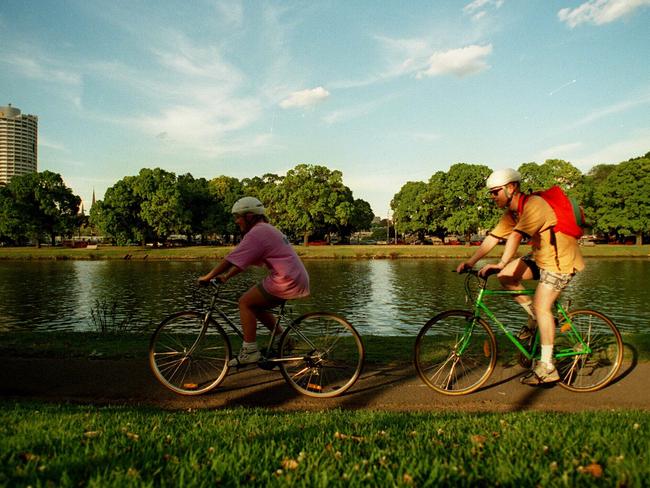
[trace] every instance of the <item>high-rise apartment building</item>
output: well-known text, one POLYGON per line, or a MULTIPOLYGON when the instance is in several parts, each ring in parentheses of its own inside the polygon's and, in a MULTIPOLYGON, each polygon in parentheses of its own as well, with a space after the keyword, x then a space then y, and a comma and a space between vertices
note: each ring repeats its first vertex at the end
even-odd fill
POLYGON ((0 184, 7 184, 14 176, 37 171, 37 139, 38 117, 33 115, 23 115, 20 110, 8 104, 7 106, 0 106, 0 184))

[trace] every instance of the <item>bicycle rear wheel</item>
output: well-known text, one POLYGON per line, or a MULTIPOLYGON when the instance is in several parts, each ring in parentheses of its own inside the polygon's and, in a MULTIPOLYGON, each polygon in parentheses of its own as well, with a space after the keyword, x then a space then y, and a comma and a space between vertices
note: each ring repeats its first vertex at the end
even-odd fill
POLYGON ((495 337, 493 331, 483 319, 474 317, 471 312, 460 310, 449 310, 438 315, 428 321, 417 336, 414 356, 416 369, 421 379, 433 390, 446 395, 461 395, 470 393, 481 387, 487 380, 495 367, 497 354, 495 337))
POLYGON ((231 352, 230 343, 223 329, 212 319, 204 326, 205 315, 194 311, 184 311, 169 316, 158 326, 151 339, 149 349, 149 363, 152 371, 158 380, 167 388, 181 395, 199 395, 216 387, 226 376, 231 352))
POLYGON ((568 323, 561 325, 556 335, 555 344, 556 366, 560 376, 560 385, 569 390, 579 392, 589 392, 599 390, 608 384, 614 377, 622 365, 624 347, 620 333, 612 321, 601 313, 591 310, 577 310, 567 314, 574 328, 568 323), (562 353, 572 353, 584 350, 584 344, 591 349, 591 353, 566 356, 562 357, 562 353), (576 332, 582 339, 582 343, 576 336, 576 332))
POLYGON ((303 315, 293 322, 282 334, 280 348, 280 371, 290 386, 300 393, 312 397, 335 397, 347 391, 357 380, 362 370, 365 356, 365 350, 360 336, 353 326, 342 317, 326 312, 314 312, 303 315))

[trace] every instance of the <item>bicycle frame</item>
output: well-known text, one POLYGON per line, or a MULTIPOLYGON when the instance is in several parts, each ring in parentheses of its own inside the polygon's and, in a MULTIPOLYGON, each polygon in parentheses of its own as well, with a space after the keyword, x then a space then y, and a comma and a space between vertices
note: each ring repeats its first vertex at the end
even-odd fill
MULTIPOLYGON (((218 305, 218 302, 225 303, 231 305, 238 305, 237 302, 219 297, 220 285, 213 280, 211 283, 215 289, 210 304, 206 310, 202 329, 200 334, 195 343, 195 345, 201 341, 207 330, 209 322, 215 312, 220 318, 224 320, 230 330, 231 330, 243 341, 243 333, 237 326, 218 305)), ((286 321, 285 327, 292 330, 294 332, 311 347, 315 350, 316 347, 311 340, 298 329, 294 327, 292 321, 287 320, 286 303, 281 303, 277 312, 277 319, 269 340, 269 345, 272 344, 273 340, 279 333, 277 332, 281 322, 286 321)), ((267 363, 276 363, 293 361, 304 358, 290 357, 285 357, 281 358, 264 358, 267 363)), ((220 328, 224 329, 220 321, 214 320, 220 328)))
MULTIPOLYGON (((515 346, 523 356, 530 360, 537 357, 537 352, 539 344, 539 331, 536 332, 530 351, 508 330, 503 322, 501 322, 484 302, 484 298, 507 296, 513 297, 520 296, 531 296, 535 294, 535 289, 511 290, 491 290, 486 288, 487 284, 487 279, 479 278, 480 287, 472 308, 473 313, 475 318, 480 318, 482 313, 488 318, 490 322, 496 325, 515 346)), ((570 349, 563 349, 559 350, 554 353, 554 358, 561 358, 589 354, 593 351, 585 342, 582 337, 576 330, 569 317, 568 313, 559 301, 556 301, 554 306, 558 317, 563 318, 565 322, 561 327, 561 331, 570 334, 572 339, 581 344, 580 350, 570 349)), ((466 287, 467 297, 471 297, 469 290, 469 281, 466 281, 466 287)), ((461 354, 464 350, 466 345, 464 344, 461 349, 461 354)), ((470 326, 473 330, 474 324, 474 320, 470 326)), ((468 341, 471 334, 467 334, 468 341)))

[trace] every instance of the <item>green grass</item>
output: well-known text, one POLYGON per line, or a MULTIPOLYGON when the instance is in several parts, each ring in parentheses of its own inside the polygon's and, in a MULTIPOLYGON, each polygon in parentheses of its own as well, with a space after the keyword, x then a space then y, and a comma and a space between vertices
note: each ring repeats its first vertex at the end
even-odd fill
MULTIPOLYGON (((141 333, 105 334, 90 332, 12 332, 10 333, 0 333, 0 356, 6 357, 71 358, 83 358, 88 357, 109 359, 132 358, 143 358, 147 356, 150 335, 141 333)), ((411 363, 415 340, 415 336, 362 336, 366 350, 366 364, 397 365, 411 363)), ((623 338, 626 346, 626 360, 650 361, 650 334, 624 334, 623 338)), ((499 355, 501 361, 511 361, 517 354, 516 347, 501 334, 497 334, 499 355)), ((234 351, 238 349, 238 343, 233 342, 234 351)))
MULTIPOLYGON (((161 248, 157 249, 132 246, 121 247, 100 245, 97 249, 74 249, 59 247, 43 247, 39 249, 34 247, 0 247, 0 259, 25 260, 35 260, 39 259, 56 260, 78 259, 83 260, 120 259, 143 260, 191 260, 208 259, 213 260, 224 257, 233 248, 227 247, 195 246, 191 247, 161 248)), ((460 258, 469 257, 477 247, 458 246, 356 245, 340 246, 295 246, 296 250, 302 259, 370 259, 431 258, 460 258)), ((650 245, 598 245, 581 247, 584 257, 642 257, 646 258, 650 256, 650 245)), ((492 251, 493 256, 499 256, 503 249, 499 247, 492 251)))
POLYGON ((457 413, 405 413, 329 410, 321 412, 282 413, 261 409, 166 411, 139 408, 78 406, 6 402, 0 405, 0 486, 237 486, 247 484, 266 486, 467 486, 502 484, 508 486, 645 486, 650 476, 650 452, 647 448, 650 412, 623 412, 467 414, 457 413))

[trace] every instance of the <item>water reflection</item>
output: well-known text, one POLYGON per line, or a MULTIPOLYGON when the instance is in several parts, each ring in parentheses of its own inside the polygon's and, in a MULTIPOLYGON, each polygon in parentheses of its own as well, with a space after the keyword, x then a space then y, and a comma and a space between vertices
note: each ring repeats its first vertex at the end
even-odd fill
MULTIPOLYGON (((150 330, 166 315, 176 310, 201 306, 195 280, 215 263, 204 261, 174 262, 158 261, 2 261, 0 265, 0 331, 24 329, 51 330, 92 330, 94 326, 90 312, 100 304, 116 304, 117 321, 129 316, 133 324, 150 330)), ((394 334, 415 335, 424 322, 440 311, 451 308, 465 308, 462 278, 451 272, 457 262, 450 260, 325 260, 306 262, 312 285, 312 297, 293 303, 296 314, 312 310, 330 310, 344 315, 364 334, 390 335, 394 334)), ((648 331, 647 306, 650 301, 650 290, 644 283, 650 271, 650 261, 643 259, 589 260, 587 269, 576 277, 565 296, 570 296, 573 308, 594 307, 609 316, 625 331, 648 331)), ((262 278, 264 271, 259 269, 239 276, 230 285, 233 298, 262 278)), ((497 309, 514 318, 521 310, 508 303, 497 305, 497 309)))

